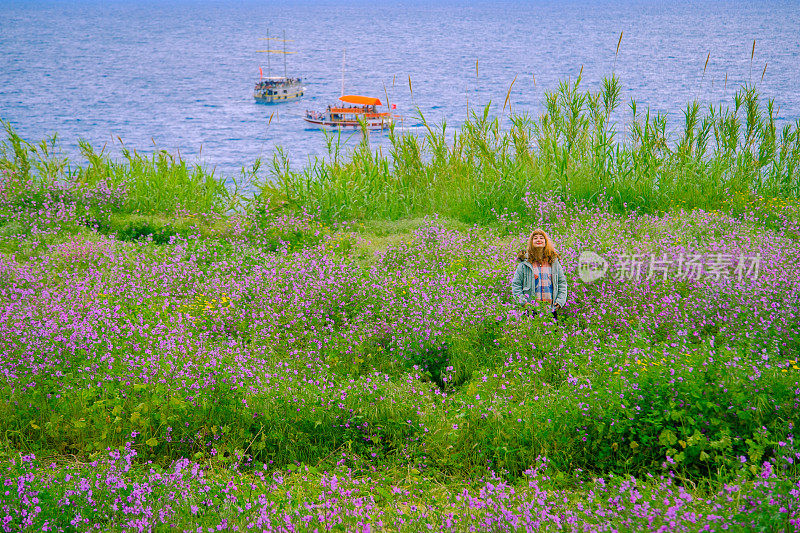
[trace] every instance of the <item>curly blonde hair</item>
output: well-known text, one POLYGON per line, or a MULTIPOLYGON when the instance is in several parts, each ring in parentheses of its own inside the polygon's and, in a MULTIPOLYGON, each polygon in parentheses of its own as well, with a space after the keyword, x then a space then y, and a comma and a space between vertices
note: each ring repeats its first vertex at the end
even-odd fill
POLYGON ((518 254, 518 261, 528 261, 532 263, 548 264, 552 264, 555 259, 559 258, 559 254, 555 251, 553 243, 549 235, 542 228, 535 228, 528 238, 526 249, 521 250, 518 254), (544 248, 535 248, 532 243, 534 235, 542 235, 545 239, 545 244, 544 248))

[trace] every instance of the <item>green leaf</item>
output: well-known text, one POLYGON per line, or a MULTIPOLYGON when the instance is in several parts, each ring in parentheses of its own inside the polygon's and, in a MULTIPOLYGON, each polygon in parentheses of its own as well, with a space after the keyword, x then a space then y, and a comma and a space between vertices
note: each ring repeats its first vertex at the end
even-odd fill
POLYGON ((664 446, 670 446, 674 445, 677 441, 677 437, 674 432, 668 429, 664 429, 659 436, 659 443, 664 446))

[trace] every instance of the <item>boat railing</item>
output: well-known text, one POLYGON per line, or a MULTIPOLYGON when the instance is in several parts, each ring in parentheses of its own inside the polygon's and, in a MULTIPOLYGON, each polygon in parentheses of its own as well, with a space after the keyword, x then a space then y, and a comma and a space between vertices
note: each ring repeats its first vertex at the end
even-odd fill
POLYGON ((344 107, 332 107, 328 109, 328 112, 340 114, 357 114, 364 115, 368 117, 374 117, 387 116, 391 113, 368 110, 361 108, 356 107, 352 108, 344 107))
POLYGON ((388 112, 375 112, 367 111, 361 107, 357 108, 341 107, 329 107, 324 112, 305 109, 305 116, 307 120, 317 123, 333 125, 356 126, 361 122, 362 118, 370 126, 374 126, 380 123, 382 125, 392 121, 392 115, 388 112))

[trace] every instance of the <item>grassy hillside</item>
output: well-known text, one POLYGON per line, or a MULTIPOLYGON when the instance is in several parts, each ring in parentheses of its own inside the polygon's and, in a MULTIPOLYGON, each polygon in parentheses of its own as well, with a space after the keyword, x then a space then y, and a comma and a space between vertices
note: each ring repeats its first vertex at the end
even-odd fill
POLYGON ((80 167, 55 156, 52 143, 28 144, 8 128, 0 162, 0 474, 7 491, 0 496, 4 530, 205 530, 594 531, 671 530, 792 531, 800 526, 798 450, 794 435, 800 398, 800 205, 797 198, 797 130, 790 128, 772 140, 769 106, 754 112, 755 94, 744 88, 735 113, 699 117, 676 146, 664 141, 662 121, 637 114, 643 135, 622 143, 607 121, 619 92, 613 79, 598 96, 566 84, 548 99, 548 115, 534 121, 515 116, 511 130, 481 114, 451 137, 433 127, 424 142, 397 135, 392 159, 364 150, 292 173, 277 167, 276 181, 249 197, 225 187, 218 178, 162 152, 147 157, 130 151, 120 163, 84 147, 89 163, 80 167), (569 282, 569 298, 558 322, 525 314, 509 293, 517 253, 533 227, 544 226, 554 239, 569 282), (589 284, 580 280, 579 256, 593 250, 611 263, 604 277, 589 284), (737 142, 706 141, 738 116, 737 142))

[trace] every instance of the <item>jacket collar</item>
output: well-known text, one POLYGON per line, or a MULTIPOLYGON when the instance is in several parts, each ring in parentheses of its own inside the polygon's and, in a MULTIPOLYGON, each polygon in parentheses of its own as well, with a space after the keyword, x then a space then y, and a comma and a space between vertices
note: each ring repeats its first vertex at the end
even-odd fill
MULTIPOLYGON (((533 266, 531 262, 526 259, 520 262, 524 265, 532 272, 534 267, 533 266)), ((558 259, 556 257, 550 265, 551 269, 552 269, 555 263, 558 259)))

